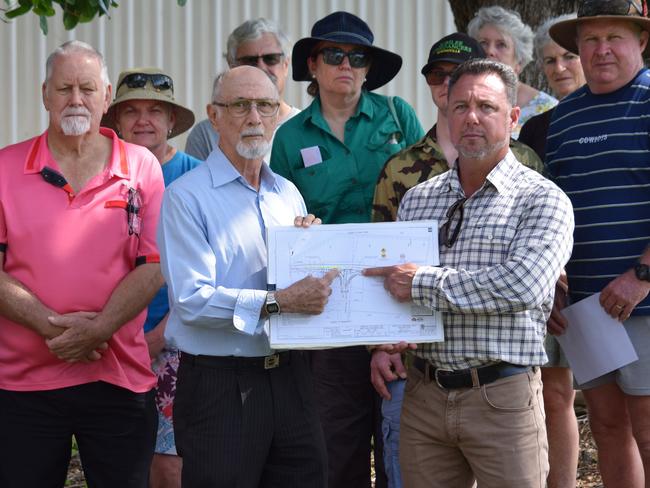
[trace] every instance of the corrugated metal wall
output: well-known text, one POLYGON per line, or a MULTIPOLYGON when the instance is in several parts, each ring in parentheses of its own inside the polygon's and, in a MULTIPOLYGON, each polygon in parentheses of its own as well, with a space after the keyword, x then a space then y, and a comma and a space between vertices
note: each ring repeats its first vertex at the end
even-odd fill
MULTIPOLYGON (((375 35, 375 45, 400 53, 405 60, 400 74, 379 93, 402 96, 415 107, 425 131, 436 118, 428 87, 419 72, 426 60, 430 46, 440 37, 454 30, 453 18, 446 0, 188 0, 186 6, 180 8, 175 0, 118 0, 120 6, 113 11, 111 19, 102 18, 68 32, 63 29, 60 15, 49 21, 49 35, 42 36, 36 15, 30 14, 8 23, 0 23, 0 84, 3 95, 0 104, 0 147, 35 135, 47 127, 47 115, 41 104, 40 88, 44 75, 44 62, 50 51, 67 40, 78 39, 92 44, 104 54, 112 81, 116 80, 118 74, 123 68, 147 65, 160 66, 174 77, 176 98, 195 111, 198 120, 204 119, 213 76, 226 67, 223 55, 228 34, 244 20, 260 16, 277 19, 293 41, 309 35, 311 27, 315 21, 333 11, 345 10, 355 13, 368 22, 375 35)), ((306 107, 311 99, 306 93, 306 84, 289 81, 285 95, 290 103, 299 107, 306 107)), ((184 135, 174 141, 178 147, 184 147, 184 135)))

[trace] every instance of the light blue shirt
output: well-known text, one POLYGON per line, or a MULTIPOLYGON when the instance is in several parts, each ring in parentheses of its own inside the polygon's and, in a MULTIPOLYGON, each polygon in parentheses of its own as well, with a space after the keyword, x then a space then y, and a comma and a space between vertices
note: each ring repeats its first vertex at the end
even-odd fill
POLYGON ((187 353, 220 356, 263 356, 271 354, 265 320, 260 320, 261 309, 265 301, 267 280, 266 227, 293 225, 295 216, 307 214, 303 199, 294 185, 282 177, 273 173, 264 163, 261 168, 260 188, 257 192, 231 164, 218 147, 210 155, 204 164, 185 174, 168 187, 163 200, 158 231, 158 241, 161 257, 161 269, 168 285, 171 309, 165 336, 171 345, 187 353))

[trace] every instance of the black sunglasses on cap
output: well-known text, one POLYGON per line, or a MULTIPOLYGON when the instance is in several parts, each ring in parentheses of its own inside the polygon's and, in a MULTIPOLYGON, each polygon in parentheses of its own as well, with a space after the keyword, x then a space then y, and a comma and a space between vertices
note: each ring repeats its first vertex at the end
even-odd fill
POLYGON ((647 3, 643 0, 585 0, 580 5, 578 11, 578 17, 588 17, 602 15, 619 15, 623 16, 628 15, 647 17, 648 13, 647 3))
POLYGON ((362 68, 367 66, 370 62, 370 56, 368 53, 361 51, 351 51, 347 52, 339 48, 333 47, 325 47, 317 52, 323 56, 323 61, 327 64, 336 66, 341 65, 345 57, 347 57, 352 68, 362 68))
POLYGON ((117 87, 116 92, 117 93, 122 85, 126 85, 127 87, 133 89, 146 87, 147 82, 151 82, 153 88, 157 91, 164 91, 171 90, 173 94, 173 81, 169 76, 162 74, 133 73, 124 77, 124 78, 117 87))
POLYGON ((281 53, 270 53, 257 56, 244 56, 236 58, 236 62, 240 65, 258 66, 258 60, 262 60, 265 65, 269 66, 273 66, 279 64, 282 60, 285 54, 281 53))

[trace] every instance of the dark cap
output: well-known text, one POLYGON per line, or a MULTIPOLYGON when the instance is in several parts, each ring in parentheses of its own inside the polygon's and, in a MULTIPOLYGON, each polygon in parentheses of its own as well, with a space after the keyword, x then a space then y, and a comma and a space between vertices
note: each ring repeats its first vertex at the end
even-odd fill
POLYGON ((485 58, 486 55, 483 49, 475 39, 465 34, 457 32, 444 37, 435 43, 432 47, 430 51, 427 63, 422 69, 420 73, 425 74, 431 70, 433 64, 440 62, 448 62, 456 64, 461 64, 469 59, 478 58, 485 58))
MULTIPOLYGON (((639 25, 642 30, 650 31, 650 20, 648 16, 648 8, 646 0, 581 0, 578 10, 577 18, 559 22, 550 27, 549 32, 550 36, 557 44, 571 52, 578 54, 577 41, 577 25, 587 20, 628 20, 639 25)), ((644 52, 644 57, 650 56, 650 41, 644 52)))

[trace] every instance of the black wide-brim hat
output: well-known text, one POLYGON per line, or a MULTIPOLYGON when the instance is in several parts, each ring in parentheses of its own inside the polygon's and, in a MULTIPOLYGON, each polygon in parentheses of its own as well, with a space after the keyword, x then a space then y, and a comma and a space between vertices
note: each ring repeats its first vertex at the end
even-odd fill
POLYGON ((330 14, 316 22, 312 28, 310 37, 298 40, 294 45, 292 53, 292 72, 294 81, 313 81, 308 68, 307 60, 312 54, 314 47, 319 43, 325 41, 344 44, 348 44, 365 47, 371 57, 371 62, 364 87, 370 91, 383 86, 395 77, 401 68, 402 60, 401 56, 386 50, 373 46, 374 36, 368 25, 360 18, 347 12, 341 11, 330 14))
MULTIPOLYGON (((650 20, 648 16, 648 8, 645 0, 636 1, 620 0, 583 0, 578 7, 577 18, 559 22, 550 27, 549 32, 550 36, 557 44, 573 53, 578 54, 577 39, 577 26, 582 22, 589 20, 625 20, 638 24, 642 30, 650 31, 650 20)), ((650 41, 643 52, 643 57, 650 57, 650 41)))

